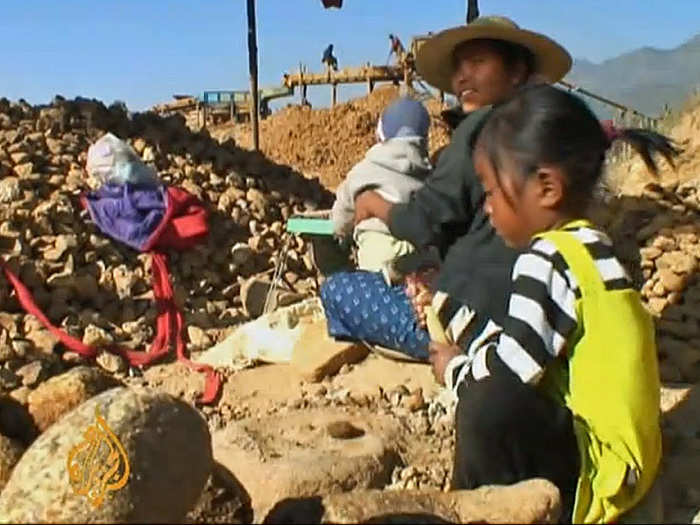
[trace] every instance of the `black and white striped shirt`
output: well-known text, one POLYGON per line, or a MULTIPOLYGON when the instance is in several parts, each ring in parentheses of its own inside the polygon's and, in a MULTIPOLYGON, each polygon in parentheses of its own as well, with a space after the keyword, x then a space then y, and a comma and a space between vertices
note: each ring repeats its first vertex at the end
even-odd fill
MULTIPOLYGON (((580 323, 576 309, 576 302, 580 297, 579 287, 566 262, 553 243, 545 239, 535 239, 527 251, 519 256, 512 271, 512 284, 507 316, 502 327, 490 320, 470 345, 465 355, 452 358, 445 371, 445 384, 455 392, 462 382, 478 381, 490 375, 504 372, 516 374, 524 383, 536 384, 542 376, 547 365, 551 360, 565 353, 568 341, 580 323)), ((625 269, 614 255, 611 241, 605 234, 589 227, 577 227, 568 229, 586 246, 608 290, 630 288, 632 284, 625 269)), ((444 294, 436 293, 433 306, 446 326, 448 337, 457 344, 464 339, 473 315, 467 306, 457 304, 444 294)))

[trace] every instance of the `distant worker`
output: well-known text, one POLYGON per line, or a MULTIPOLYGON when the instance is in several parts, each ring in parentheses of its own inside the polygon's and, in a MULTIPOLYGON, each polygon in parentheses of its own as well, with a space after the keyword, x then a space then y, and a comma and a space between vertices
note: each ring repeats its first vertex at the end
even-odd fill
POLYGON ((398 62, 401 62, 405 52, 404 46, 398 37, 392 34, 389 34, 389 38, 391 43, 391 47, 389 57, 391 54, 395 54, 398 62))
POLYGON ((338 68, 338 64, 337 59, 333 54, 333 44, 330 44, 324 51, 322 59, 322 63, 326 65, 327 69, 332 69, 337 72, 338 68))

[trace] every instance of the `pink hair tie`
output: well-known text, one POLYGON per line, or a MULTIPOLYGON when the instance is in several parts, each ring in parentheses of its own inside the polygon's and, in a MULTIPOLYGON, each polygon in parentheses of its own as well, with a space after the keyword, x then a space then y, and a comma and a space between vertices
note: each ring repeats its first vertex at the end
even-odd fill
POLYGON ((617 139, 621 136, 621 130, 615 126, 613 120, 605 120, 601 122, 601 126, 604 133, 608 142, 609 147, 617 139))

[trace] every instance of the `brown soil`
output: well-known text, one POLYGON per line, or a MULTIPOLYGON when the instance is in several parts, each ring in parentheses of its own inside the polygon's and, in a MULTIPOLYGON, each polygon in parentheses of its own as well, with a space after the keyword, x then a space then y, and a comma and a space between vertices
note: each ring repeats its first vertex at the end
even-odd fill
MULTIPOLYGON (((384 108, 399 95, 399 89, 393 86, 385 86, 376 89, 368 96, 351 100, 329 109, 314 109, 298 106, 290 106, 279 111, 261 122, 261 149, 269 159, 292 167, 310 178, 318 177, 322 184, 333 190, 344 178, 353 165, 358 162, 375 142, 375 130, 379 116, 384 108)), ((439 116, 442 107, 437 99, 431 99, 425 103, 433 119, 430 134, 430 146, 431 154, 449 141, 446 129, 439 116)), ((250 125, 237 124, 233 129, 230 125, 221 125, 211 130, 212 135, 222 141, 232 137, 240 147, 250 149, 252 144, 250 125)))

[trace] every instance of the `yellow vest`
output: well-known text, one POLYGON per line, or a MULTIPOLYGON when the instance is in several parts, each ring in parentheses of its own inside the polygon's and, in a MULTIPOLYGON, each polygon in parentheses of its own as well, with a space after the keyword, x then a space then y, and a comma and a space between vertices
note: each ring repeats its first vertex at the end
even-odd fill
MULTIPOLYGON (((545 391, 570 409, 574 418, 574 429, 581 457, 581 465, 573 516, 573 523, 611 523, 632 508, 646 495, 656 478, 662 454, 660 422, 660 384, 653 321, 642 305, 638 292, 633 289, 607 290, 593 259, 583 244, 570 232, 555 230, 536 235, 553 243, 566 262, 579 284, 581 295, 575 306, 579 325, 576 333, 569 341, 566 358, 556 360, 554 366, 549 367, 541 385, 545 391)), ((591 227, 587 221, 576 221, 564 227, 591 227)))

